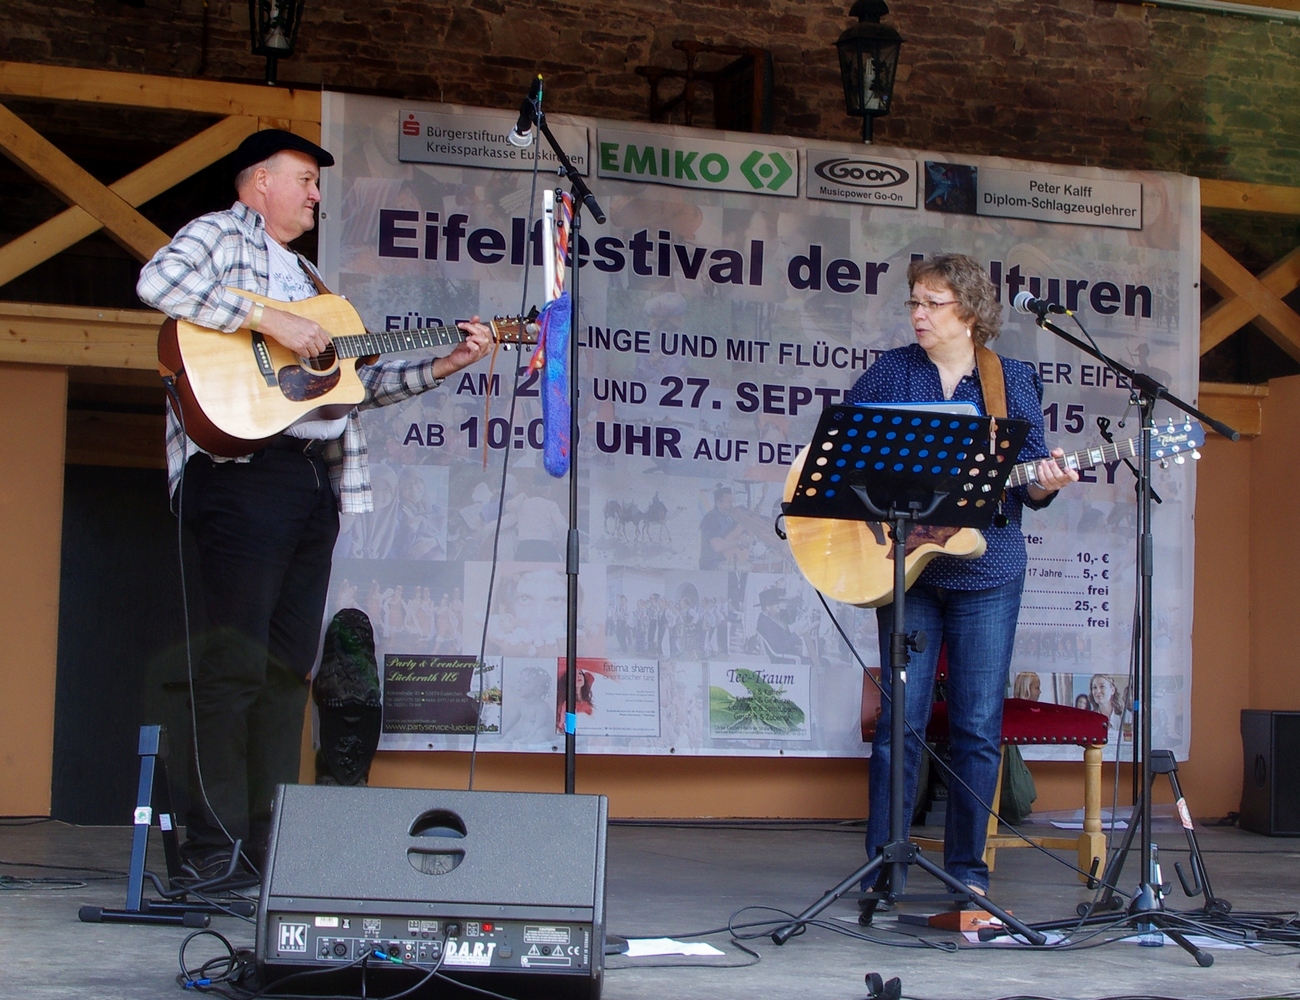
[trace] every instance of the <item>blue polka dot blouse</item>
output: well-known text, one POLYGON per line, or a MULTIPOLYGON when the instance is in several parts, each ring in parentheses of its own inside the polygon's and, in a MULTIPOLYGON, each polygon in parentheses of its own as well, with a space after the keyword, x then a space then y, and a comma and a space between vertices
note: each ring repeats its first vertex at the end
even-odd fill
MULTIPOLYGON (((1000 510, 1008 519, 1005 527, 991 526, 983 531, 988 546, 984 554, 975 560, 940 556, 931 561, 919 579, 938 587, 967 591, 994 588, 1024 575, 1026 552, 1021 526, 1022 506, 1040 509, 1050 503, 1055 493, 1042 502, 1033 502, 1024 486, 1008 490, 1000 510)), ((846 396, 847 403, 872 403, 935 402, 944 400, 939 371, 919 344, 912 344, 883 353, 857 381, 846 396)), ((1040 459, 1049 455, 1044 441, 1042 409, 1043 384, 1034 366, 1022 361, 1002 357, 1008 416, 1029 421, 1031 427, 1016 462, 1040 459)), ((987 416, 977 369, 958 383, 951 400, 974 403, 987 416)))

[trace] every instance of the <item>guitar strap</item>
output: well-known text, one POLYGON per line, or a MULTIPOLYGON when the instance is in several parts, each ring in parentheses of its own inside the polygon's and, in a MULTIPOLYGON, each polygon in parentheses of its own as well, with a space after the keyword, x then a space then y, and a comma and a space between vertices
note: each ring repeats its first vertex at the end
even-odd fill
MULTIPOLYGON (((1008 417, 1006 398, 1004 373, 1000 357, 997 353, 983 346, 976 345, 976 360, 987 415, 994 418, 990 433, 995 433, 996 421, 1008 417)), ((1008 518, 1002 512, 1002 500, 1006 493, 999 498, 998 511, 994 523, 1004 527, 1008 518)))
POLYGON ((997 353, 985 347, 977 345, 975 349, 977 366, 987 415, 996 418, 1004 418, 1008 416, 1006 400, 1004 375, 1001 360, 997 353))
POLYGON ((306 275, 311 281, 320 295, 331 294, 330 290, 323 282, 312 265, 301 253, 296 254, 298 259, 299 265, 306 275))

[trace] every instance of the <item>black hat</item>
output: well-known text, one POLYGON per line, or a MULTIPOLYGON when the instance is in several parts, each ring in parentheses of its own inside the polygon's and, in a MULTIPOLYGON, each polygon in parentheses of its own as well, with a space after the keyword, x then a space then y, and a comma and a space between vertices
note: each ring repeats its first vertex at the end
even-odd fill
POLYGON ((230 163, 233 173, 237 175, 246 168, 262 162, 281 150, 295 150, 313 157, 322 168, 334 165, 335 160, 329 152, 309 140, 288 131, 277 129, 266 129, 250 134, 230 156, 230 163))

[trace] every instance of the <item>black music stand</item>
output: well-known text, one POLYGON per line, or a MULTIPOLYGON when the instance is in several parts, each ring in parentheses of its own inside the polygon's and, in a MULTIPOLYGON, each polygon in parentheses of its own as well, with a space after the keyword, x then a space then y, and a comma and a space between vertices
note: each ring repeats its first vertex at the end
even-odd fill
POLYGON ((863 922, 868 923, 878 901, 901 899, 907 866, 916 865, 940 881, 961 901, 975 900, 1008 928, 1038 946, 1047 939, 931 862, 908 838, 908 817, 904 816, 906 690, 909 649, 924 650, 925 635, 905 633, 906 541, 915 525, 985 528, 990 524, 1029 427, 1028 421, 942 413, 930 408, 865 407, 835 404, 824 410, 791 501, 783 507, 788 516, 884 521, 890 525, 894 562, 893 625, 890 637, 891 705, 890 840, 879 853, 770 936, 777 945, 783 944, 809 921, 863 881, 876 875, 875 890, 864 894, 863 922))

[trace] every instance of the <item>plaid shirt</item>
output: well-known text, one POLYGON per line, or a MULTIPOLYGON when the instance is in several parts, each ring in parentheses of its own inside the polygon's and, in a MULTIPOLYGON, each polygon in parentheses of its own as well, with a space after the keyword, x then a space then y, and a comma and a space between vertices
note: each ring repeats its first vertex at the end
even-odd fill
MULTIPOLYGON (((269 289, 269 264, 264 220, 259 213, 238 201, 229 210, 202 216, 182 228, 142 269, 136 290, 141 301, 169 316, 225 332, 232 332, 244 326, 252 307, 251 301, 228 291, 229 286, 266 295, 269 289)), ((362 367, 357 374, 366 390, 366 399, 350 412, 342 437, 327 443, 322 453, 342 513, 364 513, 373 509, 366 442, 358 411, 403 401, 441 384, 433 372, 433 357, 418 362, 393 360, 362 367)), ((185 461, 202 450, 186 436, 169 405, 166 441, 169 493, 174 497, 185 461)), ((319 281, 315 267, 299 256, 305 268, 319 281)))

